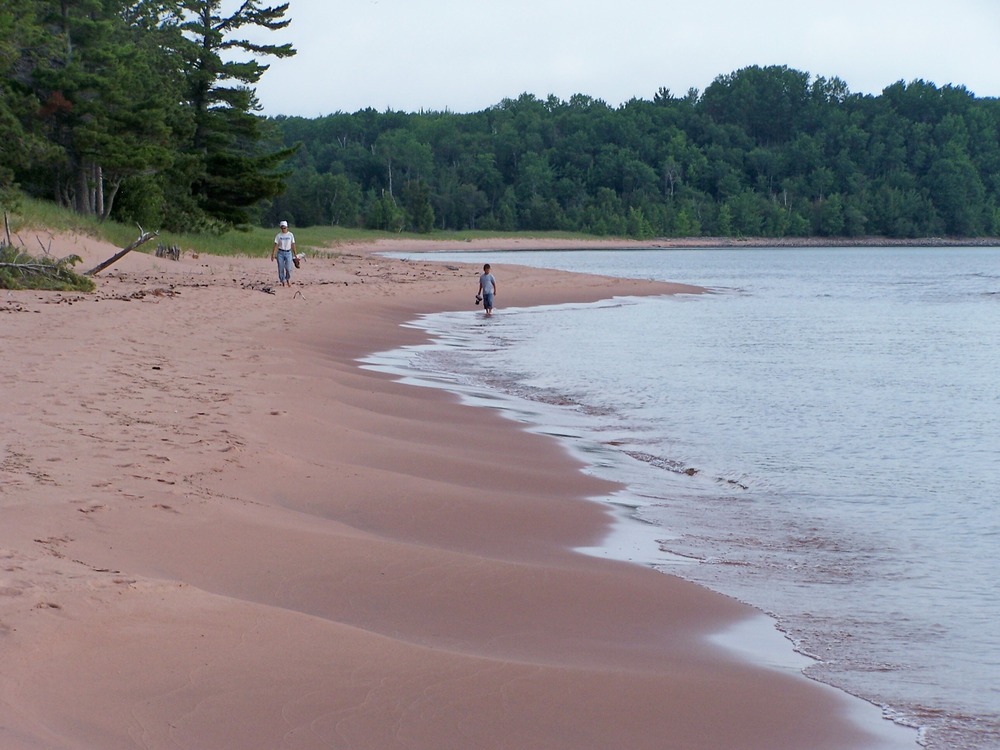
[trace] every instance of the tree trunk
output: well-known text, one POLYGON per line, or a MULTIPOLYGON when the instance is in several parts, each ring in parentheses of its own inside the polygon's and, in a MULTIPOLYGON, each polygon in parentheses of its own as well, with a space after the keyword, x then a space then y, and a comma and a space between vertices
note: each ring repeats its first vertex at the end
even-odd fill
POLYGON ((94 165, 94 189, 95 193, 94 214, 101 218, 105 218, 103 171, 101 165, 94 165))
POLYGON ((144 232, 140 226, 140 237, 128 246, 97 266, 85 272, 84 275, 89 276, 95 275, 101 271, 119 260, 132 250, 150 240, 158 236, 158 232, 144 232))
POLYGON ((89 214, 89 208, 88 203, 89 191, 87 170, 83 165, 79 165, 76 170, 76 181, 75 210, 80 214, 85 215, 89 214))
POLYGON ((104 210, 102 214, 102 218, 106 219, 110 218, 114 202, 122 180, 121 177, 110 181, 108 193, 105 199, 106 201, 104 210))

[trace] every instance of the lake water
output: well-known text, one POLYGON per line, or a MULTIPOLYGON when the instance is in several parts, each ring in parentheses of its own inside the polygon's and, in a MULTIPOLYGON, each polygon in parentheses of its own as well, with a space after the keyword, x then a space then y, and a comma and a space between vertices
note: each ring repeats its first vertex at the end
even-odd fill
POLYGON ((414 323, 432 334, 434 344, 381 354, 368 362, 418 383, 447 388, 559 438, 589 463, 591 472, 620 482, 628 488, 609 500, 641 535, 612 534, 604 551, 652 565, 745 601, 770 615, 799 651, 813 658, 805 673, 880 705, 895 721, 920 728, 920 743, 939 750, 1000 749, 1000 377, 1000 248, 821 248, 450 253, 420 258, 492 264, 501 292, 493 319, 474 309, 432 315, 414 323), (503 309, 504 264, 530 265, 618 276, 676 281, 708 287, 711 294, 618 299, 596 304, 503 309))

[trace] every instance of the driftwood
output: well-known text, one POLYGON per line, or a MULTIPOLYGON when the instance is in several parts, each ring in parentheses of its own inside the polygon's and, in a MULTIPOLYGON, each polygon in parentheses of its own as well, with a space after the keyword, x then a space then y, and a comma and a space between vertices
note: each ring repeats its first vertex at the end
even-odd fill
MULTIPOLYGON (((16 257, 13 262, 0 262, 0 269, 9 269, 16 275, 23 279, 29 276, 48 280, 52 284, 67 284, 76 289, 80 289, 80 277, 73 272, 70 266, 80 260, 79 256, 72 255, 58 261, 40 262, 30 258, 23 263, 16 257)), ((32 288, 51 288, 44 284, 32 288)))
POLYGON ((91 291, 94 283, 74 272, 71 267, 82 260, 78 255, 72 254, 60 259, 52 257, 51 242, 48 248, 36 235, 42 253, 42 257, 34 257, 27 252, 24 241, 17 235, 21 247, 15 247, 11 234, 8 214, 4 211, 4 224, 3 233, 0 237, 0 289, 27 288, 45 290, 58 289, 84 291, 91 291))
POLYGON ((181 256, 181 249, 175 245, 168 246, 158 243, 157 248, 155 253, 156 257, 167 258, 175 261, 179 261, 181 256))
POLYGON ((140 237, 110 258, 84 273, 85 277, 95 275, 106 268, 119 260, 128 253, 150 240, 158 236, 158 232, 146 232, 142 229, 141 225, 137 225, 140 231, 140 237))
POLYGON ((4 268, 23 269, 28 271, 47 272, 57 268, 59 264, 53 263, 41 263, 27 262, 23 263, 17 262, 0 262, 0 267, 4 268))

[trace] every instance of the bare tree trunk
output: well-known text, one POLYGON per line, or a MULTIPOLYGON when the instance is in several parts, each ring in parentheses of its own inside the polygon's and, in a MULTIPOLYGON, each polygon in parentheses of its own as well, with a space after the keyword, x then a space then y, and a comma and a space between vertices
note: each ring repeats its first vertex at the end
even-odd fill
POLYGON ((102 167, 99 165, 94 165, 94 184, 95 194, 94 211, 95 215, 101 218, 105 218, 104 207, 104 184, 102 167))
POLYGON ((105 197, 105 206, 102 218, 106 219, 110 217, 114 202, 122 180, 119 178, 110 181, 110 185, 108 193, 105 197))
POLYGON ((140 234, 139 238, 110 258, 84 273, 85 276, 93 276, 119 260, 132 250, 150 240, 158 236, 158 232, 145 232, 139 225, 140 234))
POLYGON ((82 215, 87 215, 90 213, 89 208, 89 192, 88 177, 86 168, 82 164, 77 166, 76 171, 76 183, 75 210, 82 215))
POLYGON ((55 180, 54 189, 58 205, 65 208, 73 208, 74 205, 68 183, 62 179, 63 175, 57 173, 55 180))

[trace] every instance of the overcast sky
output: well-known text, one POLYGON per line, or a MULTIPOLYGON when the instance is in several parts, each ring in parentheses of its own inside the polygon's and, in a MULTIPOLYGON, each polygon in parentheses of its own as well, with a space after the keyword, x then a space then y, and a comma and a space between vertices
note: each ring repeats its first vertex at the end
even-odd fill
POLYGON ((298 55, 275 61, 256 87, 264 114, 312 117, 373 107, 377 110, 476 112, 526 92, 544 99, 551 94, 565 101, 578 92, 615 106, 634 98, 650 100, 661 86, 682 97, 691 87, 703 91, 715 78, 748 66, 784 65, 817 76, 842 78, 852 92, 877 94, 896 81, 921 79, 939 85, 964 85, 978 97, 1000 97, 1000 0, 510 0, 289 0, 290 27, 266 34, 267 43, 292 42, 298 55))

